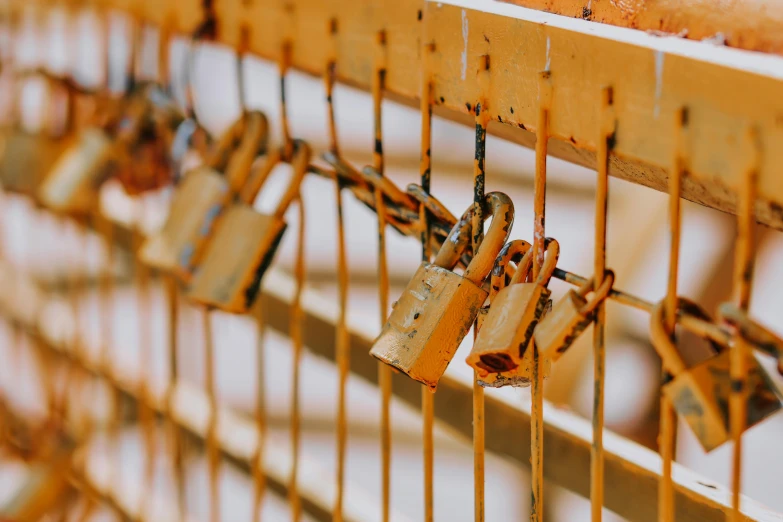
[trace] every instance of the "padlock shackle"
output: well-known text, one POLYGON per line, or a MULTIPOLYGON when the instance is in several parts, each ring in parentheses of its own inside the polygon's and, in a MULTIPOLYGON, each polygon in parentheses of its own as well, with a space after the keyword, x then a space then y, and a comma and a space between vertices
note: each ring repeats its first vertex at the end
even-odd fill
POLYGON ((685 372, 687 367, 671 337, 666 331, 664 325, 664 314, 665 302, 662 300, 655 305, 651 313, 650 320, 650 331, 651 341, 654 348, 662 360, 664 369, 675 377, 685 372))
POLYGON ((261 111, 244 111, 242 118, 245 122, 241 139, 229 158, 225 168, 225 176, 232 194, 238 193, 247 181, 250 175, 253 163, 259 154, 264 154, 267 150, 269 125, 266 117, 261 111))
MULTIPOLYGON (((506 243, 496 258, 491 277, 490 294, 490 303, 500 290, 506 286, 507 268, 508 264, 513 261, 520 258, 524 261, 532 247, 529 243, 521 239, 517 239, 506 243)), ((522 261, 518 263, 517 272, 522 265, 522 261)))
MULTIPOLYGON (((592 314, 599 304, 606 300, 613 286, 615 276, 613 270, 606 270, 601 284, 595 292, 591 299, 579 310, 579 313, 585 316, 592 314)), ((592 278, 585 286, 589 285, 591 290, 594 286, 595 278, 592 278)), ((580 286, 580 292, 582 289, 580 286)))
POLYGON ((529 274, 532 267, 533 256, 534 250, 530 249, 525 252, 523 257, 518 264, 516 269, 508 284, 511 285, 525 282, 529 274))
POLYGON ((545 238, 545 256, 543 265, 535 282, 545 287, 547 286, 553 274, 559 259, 560 249, 558 241, 553 238, 545 238))
MULTIPOLYGON (((554 238, 545 238, 546 257, 544 267, 540 273, 538 283, 546 287, 551 277, 559 257, 559 244, 554 238), (550 274, 543 283, 542 278, 548 273, 550 274), (549 269, 547 263, 552 265, 549 269)), ((523 258, 518 265, 516 270, 508 285, 523 283, 527 278, 532 268, 534 250, 528 250, 523 258)))
POLYGON ((738 335, 751 344, 755 348, 783 362, 783 339, 757 322, 751 319, 748 313, 740 308, 735 304, 730 302, 726 302, 719 305, 718 312, 718 318, 736 329, 738 335))
POLYGON ((471 231, 472 209, 464 213, 451 229, 449 233, 443 242, 432 263, 437 266, 451 270, 455 267, 470 243, 471 239, 471 231))
POLYGON ((267 117, 260 111, 244 111, 241 117, 229 127, 212 146, 204 164, 208 167, 224 173, 232 193, 238 193, 250 177, 253 163, 257 155, 265 153, 267 148, 269 127, 267 117))
MULTIPOLYGON (((293 140, 293 155, 288 163, 292 166, 292 173, 286 190, 279 200, 273 213, 274 217, 282 219, 288 207, 294 199, 298 196, 301 183, 308 171, 311 159, 311 150, 309 145, 301 140, 293 140)), ((278 148, 268 154, 265 162, 251 174, 250 178, 240 192, 238 200, 252 206, 260 191, 274 169, 281 163, 286 163, 283 149, 278 148)))
POLYGON ((223 171, 228 161, 231 151, 234 149, 244 130, 246 122, 244 115, 238 119, 225 131, 220 135, 218 139, 210 144, 209 150, 203 162, 204 166, 211 168, 218 171, 223 171))
POLYGON ((279 201, 273 215, 274 217, 282 220, 290 204, 299 196, 301 184, 308 171, 311 160, 311 148, 304 141, 298 140, 294 140, 294 151, 290 163, 293 168, 292 174, 286 191, 279 201))
MULTIPOLYGON (((485 221, 490 215, 492 219, 490 225, 480 246, 465 270, 463 277, 479 286, 490 274, 497 256, 508 239, 514 219, 514 208, 512 200, 505 194, 500 192, 491 192, 485 195, 483 214, 485 221)), ((472 215, 472 206, 470 212, 472 215)))

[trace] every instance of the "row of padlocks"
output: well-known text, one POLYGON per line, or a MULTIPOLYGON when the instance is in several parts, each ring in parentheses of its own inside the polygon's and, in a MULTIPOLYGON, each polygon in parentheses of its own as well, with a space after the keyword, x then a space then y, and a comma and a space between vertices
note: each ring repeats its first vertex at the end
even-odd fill
MULTIPOLYGON (((54 87, 66 90, 65 97, 94 96, 94 113, 89 124, 62 137, 29 136, 19 129, 6 134, 2 173, 5 190, 23 192, 58 214, 85 217, 96 210, 101 186, 108 179, 117 179, 131 196, 176 182, 168 218, 161 229, 146 239, 138 254, 143 263, 179 279, 188 298, 201 305, 234 313, 245 313, 253 307, 263 276, 285 231, 284 212, 297 199, 300 182, 311 169, 312 150, 306 142, 290 139, 279 149, 268 148, 268 121, 262 112, 248 111, 222 136, 211 144, 196 122, 181 113, 159 84, 135 84, 126 95, 115 100, 101 93, 79 93, 71 82, 49 77, 54 87), (260 214, 251 207, 275 167, 282 162, 291 163, 294 173, 273 214, 260 214), (186 147, 199 149, 203 165, 180 173, 177 166, 186 147), (43 149, 63 140, 56 152, 43 149), (260 154, 265 158, 258 167, 251 167, 260 154)), ((491 223, 476 255, 469 255, 474 206, 454 223, 432 261, 423 263, 396 304, 370 354, 433 389, 468 331, 477 320, 480 329, 467 363, 475 369, 483 386, 528 385, 536 363, 544 375, 593 320, 593 310, 612 293, 613 274, 609 270, 597 290, 588 281, 553 306, 547 286, 558 261, 559 245, 555 239, 547 238, 544 265, 534 278, 532 272, 533 247, 522 239, 507 241, 514 214, 513 202, 503 193, 487 193, 482 216, 491 223), (453 270, 461 263, 465 266, 462 275, 453 270)), ((684 415, 707 450, 727 440, 729 379, 727 346, 714 345, 715 355, 694 368, 686 368, 670 338, 661 329, 662 314, 653 314, 650 339, 675 378, 663 388, 684 415)), ((751 426, 781 408, 775 389, 762 367, 749 355, 749 397, 748 420, 751 426)), ((762 352, 777 355, 783 342, 728 304, 721 308, 721 317, 762 352)), ((332 152, 324 154, 346 186, 362 186, 367 191, 384 190, 372 169, 354 170, 332 152)), ((412 185, 407 192, 396 189, 391 196, 416 211, 421 187, 412 185)), ((429 213, 429 222, 445 217, 442 230, 450 224, 441 211, 429 213)), ((427 208, 443 209, 433 196, 427 195, 427 208)))
MULTIPOLYGON (((462 215, 455 217, 423 186, 395 187, 376 165, 357 169, 340 156, 336 143, 320 157, 330 166, 328 170, 313 164, 316 152, 305 142, 289 135, 284 96, 281 101, 283 138, 280 148, 269 145, 269 122, 263 112, 246 110, 225 134, 213 140, 200 126, 191 109, 179 109, 165 82, 132 82, 119 97, 103 89, 88 91, 69 78, 38 70, 17 72, 19 76, 42 76, 49 84, 51 103, 64 106, 65 122, 54 122, 32 135, 16 124, 5 131, 0 176, 5 191, 20 193, 60 216, 87 222, 99 211, 100 188, 109 180, 117 180, 130 197, 173 186, 168 218, 160 229, 146 238, 135 254, 142 263, 175 280, 182 295, 199 307, 243 315, 256 305, 263 278, 286 231, 285 213, 292 204, 300 204, 299 187, 306 175, 327 176, 378 213, 398 232, 422 238, 425 259, 398 300, 369 354, 434 391, 465 336, 476 325, 476 339, 466 362, 475 370, 479 383, 485 387, 526 386, 547 376, 551 368, 595 319, 595 312, 604 300, 624 294, 613 288, 614 274, 608 269, 596 285, 594 279, 584 280, 556 304, 547 285, 556 272, 560 246, 555 238, 542 238, 533 244, 509 236, 514 217, 514 203, 502 192, 483 194, 462 215), (271 214, 260 213, 252 207, 274 169, 283 162, 293 168, 288 186, 271 214), (185 169, 181 164, 186 151, 199 156, 199 166, 185 169)), ((665 304, 656 304, 651 315, 650 338, 671 377, 662 388, 707 451, 729 440, 729 397, 733 393, 747 392, 746 426, 751 427, 780 409, 782 404, 776 387, 750 350, 746 354, 746 381, 738 382, 730 376, 730 346, 739 339, 759 352, 778 358, 783 372, 783 341, 752 320, 746 312, 728 303, 720 307, 716 322, 694 304, 682 299, 676 313, 731 332, 728 337, 710 339, 715 353, 697 366, 686 367, 672 336, 664 326, 665 304)), ((284 92, 290 57, 284 49, 280 72, 284 92)))

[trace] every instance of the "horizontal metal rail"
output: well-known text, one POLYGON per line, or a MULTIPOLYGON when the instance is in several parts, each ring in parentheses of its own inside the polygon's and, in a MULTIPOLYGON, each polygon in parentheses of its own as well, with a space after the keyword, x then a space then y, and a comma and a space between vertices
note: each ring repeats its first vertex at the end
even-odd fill
MULTIPOLYGON (((613 486, 605 492, 605 507, 630 521, 655 522, 657 509, 657 491, 661 462, 659 454, 607 431, 604 441, 606 452, 606 481, 613 486)), ((592 426, 589 421, 551 404, 545 404, 546 465, 544 472, 547 480, 589 498, 589 469, 592 426)), ((528 404, 515 404, 499 395, 488 393, 486 397, 486 450, 508 458, 518 465, 528 468, 530 455, 530 413, 528 404)), ((730 493, 725 488, 675 464, 674 476, 676 492, 677 520, 681 522, 723 522, 730 505, 730 493)), ((472 384, 453 377, 444 376, 439 383, 435 401, 435 415, 438 421, 469 441, 472 434, 472 384)), ((316 355, 334 360, 336 311, 317 292, 307 289, 303 297, 305 345, 316 355)), ((248 472, 256 440, 254 423, 249 417, 221 407, 219 435, 223 457, 248 472)), ((44 348, 66 356, 95 375, 105 377, 122 391, 127 398, 138 402, 138 383, 120 368, 104 369, 98 360, 71 348, 58 348, 57 343, 44 338, 31 322, 29 311, 26 317, 16 317, 31 335, 37 336, 44 348)), ((272 270, 266 275, 261 305, 265 308, 266 325, 287 335, 290 327, 290 305, 295 285, 290 277, 278 270, 272 270)), ((178 425, 198 440, 204 441, 209 408, 204 391, 189 385, 178 382, 171 414, 178 425)), ((331 520, 331 481, 318 479, 320 472, 312 462, 303 461, 300 490, 306 510, 318 520, 331 520)), ((359 324, 351 324, 351 372, 373 384, 377 384, 377 364, 368 354, 374 335, 359 324)), ((264 469, 271 488, 277 492, 285 492, 289 463, 277 459, 285 459, 285 452, 267 451, 264 469)), ((421 409, 421 391, 419 383, 397 375, 393 384, 393 395, 415 409, 421 409)), ((744 519, 765 522, 782 521, 783 516, 745 497, 743 501, 744 519)), ((351 493, 346 510, 348 520, 363 520, 376 514, 372 506, 351 493)), ((152 409, 162 415, 166 413, 162 397, 152 397, 147 401, 152 409)), ((15 273, 12 279, 18 286, 25 276, 15 273)), ((3 310, 7 317, 12 317, 13 310, 3 310)))

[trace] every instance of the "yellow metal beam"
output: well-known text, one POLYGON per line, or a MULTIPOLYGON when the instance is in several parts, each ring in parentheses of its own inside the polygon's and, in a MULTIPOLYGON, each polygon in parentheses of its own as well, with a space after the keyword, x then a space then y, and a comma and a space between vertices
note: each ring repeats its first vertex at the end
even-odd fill
POLYGON ((666 187, 666 171, 673 154, 672 131, 675 111, 685 106, 688 110, 687 177, 682 191, 685 198, 728 212, 735 212, 736 190, 752 155, 744 137, 751 126, 758 130, 762 152, 757 210, 759 220, 783 230, 783 184, 778 182, 778 165, 783 164, 783 117, 783 57, 738 50, 559 16, 490 0, 449 0, 438 2, 411 0, 356 2, 349 0, 215 0, 208 12, 201 0, 154 1, 102 0, 107 5, 130 11, 156 24, 166 23, 181 33, 192 34, 198 27, 211 26, 218 41, 238 48, 245 39, 251 53, 270 60, 277 60, 285 43, 292 44, 293 67, 319 76, 325 69, 330 39, 335 41, 339 81, 370 90, 379 30, 386 33, 387 89, 390 96, 418 108, 422 41, 436 44, 432 60, 436 113, 473 125, 471 111, 478 97, 476 72, 481 55, 490 55, 490 83, 487 106, 493 121, 489 131, 527 146, 533 146, 538 99, 536 77, 546 68, 552 73, 551 154, 583 165, 594 166, 599 127, 598 106, 601 87, 612 85, 618 124, 611 175, 662 190, 666 187))

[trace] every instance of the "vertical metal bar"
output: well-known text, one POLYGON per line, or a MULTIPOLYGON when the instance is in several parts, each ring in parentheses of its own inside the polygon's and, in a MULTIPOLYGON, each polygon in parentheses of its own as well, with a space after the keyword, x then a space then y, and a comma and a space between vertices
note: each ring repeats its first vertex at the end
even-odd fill
POLYGON ((539 85, 539 110, 537 116, 536 143, 535 148, 534 208, 534 245, 533 279, 537 278, 544 261, 545 243, 545 218, 546 184, 549 129, 549 115, 552 93, 551 72, 545 71, 540 74, 538 81, 539 85))
POLYGON ((220 470, 221 458, 218 440, 218 405, 215 372, 214 338, 213 334, 211 309, 207 308, 202 308, 202 322, 204 330, 205 349, 204 353, 205 361, 205 388, 208 399, 209 411, 208 424, 205 442, 209 481, 210 503, 210 522, 217 522, 221 521, 220 488, 220 470))
POLYGON ((256 397, 255 416, 257 435, 257 445, 256 452, 253 458, 251 468, 254 485, 254 495, 251 520, 257 522, 261 520, 262 504, 266 489, 266 477, 264 469, 264 461, 266 434, 265 380, 265 327, 266 329, 264 310, 265 310, 260 299, 256 304, 253 314, 256 326, 256 397))
MULTIPOLYGON (((737 233, 733 281, 734 299, 740 310, 747 312, 749 308, 754 271, 755 246, 754 241, 755 213, 754 208, 757 188, 760 150, 756 128, 750 128, 748 134, 752 159, 747 169, 741 186, 738 204, 737 233)), ((730 432, 733 443, 731 484, 732 490, 732 507, 730 519, 735 522, 741 520, 740 504, 742 461, 742 435, 746 428, 748 391, 747 381, 748 361, 750 350, 748 345, 741 336, 736 336, 734 345, 730 350, 730 375, 732 383, 729 403, 730 413, 730 432)))
POLYGON ((300 450, 300 377, 301 357, 303 346, 303 336, 302 332, 303 312, 301 306, 301 298, 305 280, 305 253, 304 249, 305 237, 305 211, 303 201, 299 195, 298 204, 299 219, 296 258, 294 271, 296 284, 295 293, 291 311, 291 336, 293 348, 293 377, 292 381, 293 391, 291 423, 292 463, 292 469, 290 487, 290 500, 292 512, 292 521, 297 522, 301 516, 301 503, 297 484, 300 450))
MULTIPOLYGON (((683 132, 687 123, 687 109, 681 108, 675 116, 674 142, 675 146, 674 158, 669 181, 669 216, 670 238, 669 270, 664 310, 664 321, 667 332, 673 336, 676 320, 678 301, 677 290, 681 224, 681 202, 680 198, 682 179, 685 169, 683 146, 683 132)), ((672 463, 675 458, 677 416, 672 402, 662 393, 660 405, 660 422, 659 449, 662 461, 662 478, 659 485, 658 518, 660 522, 670 522, 674 520, 674 492, 672 476, 672 463)), ((670 378, 664 367, 664 380, 670 378)))
MULTIPOLYGON (((392 444, 390 410, 392 390, 392 369, 380 361, 378 367, 378 378, 381 395, 381 413, 382 521, 388 522, 390 516, 391 482, 391 454, 392 444)), ((385 172, 382 133, 382 104, 386 70, 386 31, 380 31, 377 36, 377 46, 375 70, 372 86, 374 125, 374 135, 373 166, 382 177, 385 172)), ((389 291, 388 269, 386 255, 386 210, 382 190, 375 189, 375 202, 378 219, 378 265, 380 318, 381 326, 385 323, 388 315, 389 291)))
MULTIPOLYGON (((552 92, 551 75, 549 71, 543 71, 539 77, 539 107, 536 134, 536 152, 534 188, 534 248, 533 277, 537 278, 543 265, 545 248, 545 214, 547 149, 549 134, 549 114, 552 92)), ((543 480, 543 392, 543 375, 542 362, 535 342, 531 340, 530 347, 533 357, 531 385, 531 522, 542 522, 544 517, 543 480)))
MULTIPOLYGON (((486 151, 486 135, 489 118, 489 112, 487 104, 487 96, 489 88, 490 70, 490 58, 487 54, 481 57, 477 76, 480 92, 480 98, 475 107, 475 147, 474 170, 474 189, 472 225, 472 242, 473 256, 477 254, 484 236, 485 163, 486 151)), ((484 390, 479 383, 478 375, 474 370, 473 383, 473 441, 474 463, 474 518, 476 522, 483 522, 484 518, 485 457, 484 390)), ((478 327, 478 322, 474 326, 474 340, 478 327)))
MULTIPOLYGON (((154 482, 155 448, 155 412, 146 404, 149 404, 149 370, 152 366, 153 357, 152 348, 151 315, 150 310, 151 304, 151 275, 149 269, 138 257, 134 257, 137 284, 138 292, 137 300, 139 343, 139 379, 140 415, 141 427, 146 446, 144 468, 141 487, 142 495, 142 502, 141 513, 146 517, 149 513, 152 497, 149 492, 153 490, 154 482)), ((137 205, 136 230, 134 230, 134 256, 141 246, 144 237, 141 227, 145 213, 143 200, 138 200, 137 205)))
MULTIPOLYGON (((593 431, 593 442, 591 448, 591 484, 590 493, 592 522, 601 522, 604 492, 604 451, 603 446, 605 371, 605 306, 602 302, 596 309, 593 336, 594 366, 594 393, 592 427, 593 431)), ((601 114, 597 155, 597 173, 595 219, 594 288, 598 288, 603 281, 606 267, 606 248, 609 156, 614 128, 614 116, 611 110, 613 93, 611 87, 602 89, 600 110, 601 114)))
MULTIPOLYGON (((301 194, 297 199, 299 218, 296 256, 294 271, 296 286, 291 310, 290 327, 293 352, 291 434, 292 467, 289 484, 289 502, 291 506, 292 519, 295 522, 301 518, 301 501, 298 490, 298 474, 300 450, 300 377, 301 355, 303 346, 301 297, 305 278, 304 242, 305 238, 305 212, 301 194)), ((294 142, 291 137, 287 110, 286 93, 287 73, 291 63, 292 44, 291 40, 285 40, 282 46, 279 66, 280 70, 280 82, 281 126, 284 143, 284 156, 289 159, 293 153, 294 142)))
POLYGON ((178 521, 183 522, 186 516, 187 508, 185 471, 184 462, 184 442, 178 425, 173 418, 174 406, 174 394, 177 387, 179 376, 178 349, 179 298, 178 283, 175 277, 167 274, 164 278, 165 291, 169 329, 168 334, 168 354, 169 375, 165 401, 168 415, 169 440, 171 448, 178 521))
MULTIPOLYGON (((335 522, 343 521, 343 506, 348 429, 347 424, 347 384, 350 367, 350 339, 347 324, 348 291, 349 279, 344 225, 342 185, 339 176, 335 173, 335 192, 337 220, 337 261, 338 283, 338 304, 339 310, 335 330, 336 357, 338 369, 337 451, 337 471, 336 476, 337 488, 333 516, 335 522)), ((339 157, 339 149, 335 117, 333 94, 336 72, 336 40, 338 27, 336 18, 329 22, 330 40, 330 47, 325 74, 325 84, 328 118, 328 127, 331 153, 339 157)))
MULTIPOLYGON (((434 51, 434 43, 423 45, 421 112, 422 119, 420 168, 421 184, 423 191, 429 195, 431 188, 431 138, 432 120, 433 86, 431 75, 431 56, 434 51)), ((422 387, 421 391, 422 409, 422 429, 424 485, 425 520, 431 521, 434 514, 434 444, 433 435, 434 403, 435 395, 426 387, 422 387)), ((422 246, 422 261, 430 261, 431 255, 429 244, 430 230, 428 216, 425 205, 421 205, 419 218, 422 228, 421 236, 422 246)))

